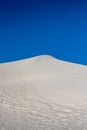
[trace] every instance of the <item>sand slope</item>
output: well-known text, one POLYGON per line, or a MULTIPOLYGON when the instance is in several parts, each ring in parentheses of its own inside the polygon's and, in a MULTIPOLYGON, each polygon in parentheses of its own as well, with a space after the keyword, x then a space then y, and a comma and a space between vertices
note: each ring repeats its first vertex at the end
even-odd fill
POLYGON ((85 66, 61 61, 47 55, 44 55, 40 56, 24 60, 9 63, 1 64, 0 65, 0 130, 87 130, 87 67, 85 66))

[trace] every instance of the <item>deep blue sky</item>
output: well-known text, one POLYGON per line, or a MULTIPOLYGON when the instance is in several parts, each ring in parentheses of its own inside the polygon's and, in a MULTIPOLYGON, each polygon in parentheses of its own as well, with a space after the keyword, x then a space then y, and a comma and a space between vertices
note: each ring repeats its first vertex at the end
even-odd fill
POLYGON ((20 59, 28 58, 34 56, 42 54, 48 54, 60 59, 68 61, 87 65, 87 0, 0 0, 0 63, 5 62, 12 61, 20 59))

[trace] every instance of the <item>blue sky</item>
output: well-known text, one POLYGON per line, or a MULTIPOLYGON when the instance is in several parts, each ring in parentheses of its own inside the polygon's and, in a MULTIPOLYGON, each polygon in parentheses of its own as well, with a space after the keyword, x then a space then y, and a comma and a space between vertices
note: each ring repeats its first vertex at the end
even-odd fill
POLYGON ((39 55, 42 54, 48 54, 53 56, 59 59, 63 60, 87 65, 87 1, 85 0, 4 0, 0 1, 0 63, 5 62, 17 60, 39 55))

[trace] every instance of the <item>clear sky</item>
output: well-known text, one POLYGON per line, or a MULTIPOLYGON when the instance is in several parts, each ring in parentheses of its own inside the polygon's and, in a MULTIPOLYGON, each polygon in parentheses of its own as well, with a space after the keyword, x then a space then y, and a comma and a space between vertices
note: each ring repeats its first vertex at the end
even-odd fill
POLYGON ((39 55, 42 54, 48 54, 53 56, 59 59, 68 61, 87 65, 87 0, 0 0, 0 63, 5 62, 17 60, 39 55))

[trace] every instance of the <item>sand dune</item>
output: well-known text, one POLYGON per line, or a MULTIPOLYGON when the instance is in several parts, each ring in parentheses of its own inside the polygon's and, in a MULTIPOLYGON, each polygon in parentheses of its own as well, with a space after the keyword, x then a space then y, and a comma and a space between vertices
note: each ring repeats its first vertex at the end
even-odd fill
POLYGON ((43 56, 38 56, 33 58, 2 64, 0 64, 0 130, 87 130, 87 66, 70 63, 55 59, 55 58, 48 55, 41 55, 43 56))

